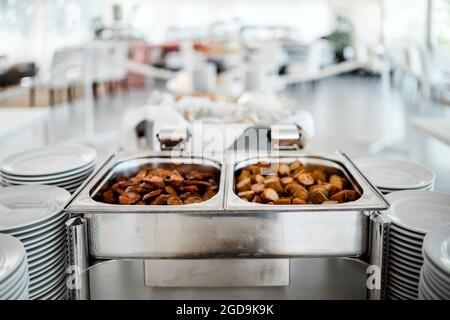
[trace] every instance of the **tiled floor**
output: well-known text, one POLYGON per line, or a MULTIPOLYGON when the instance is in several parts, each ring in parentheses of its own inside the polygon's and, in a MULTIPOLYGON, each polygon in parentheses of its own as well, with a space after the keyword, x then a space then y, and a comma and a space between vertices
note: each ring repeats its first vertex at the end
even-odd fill
MULTIPOLYGON (((450 192, 450 147, 421 133, 413 131, 409 124, 411 118, 421 115, 450 116, 450 107, 437 105, 428 101, 413 100, 405 93, 393 88, 388 91, 382 91, 380 78, 346 75, 321 81, 314 89, 304 86, 289 88, 284 94, 295 102, 298 108, 310 111, 315 118, 316 134, 310 144, 311 150, 318 151, 342 150, 354 158, 370 155, 370 145, 377 141, 388 141, 387 148, 382 148, 374 154, 410 159, 426 165, 437 173, 436 190, 450 192)), ((85 121, 85 106, 82 100, 74 104, 57 106, 51 111, 50 143, 57 143, 71 141, 93 141, 102 159, 111 153, 117 151, 118 130, 127 111, 134 110, 145 104, 151 91, 151 87, 120 92, 116 95, 99 97, 94 106, 94 127, 97 139, 92 140, 89 136, 85 121)), ((43 144, 40 134, 33 130, 9 139, 0 143, 0 157, 16 151, 43 144)))

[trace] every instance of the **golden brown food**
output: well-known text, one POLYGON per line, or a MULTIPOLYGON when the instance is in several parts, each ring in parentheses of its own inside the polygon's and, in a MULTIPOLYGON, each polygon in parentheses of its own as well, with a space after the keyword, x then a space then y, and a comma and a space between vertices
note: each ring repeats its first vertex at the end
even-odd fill
POLYGON ((237 181, 235 187, 237 195, 243 200, 248 202, 268 204, 287 205, 322 204, 336 204, 354 201, 360 197, 359 193, 354 189, 345 177, 336 172, 335 170, 320 166, 311 168, 302 164, 299 160, 289 163, 270 164, 266 162, 249 165, 241 169, 237 174, 237 181))
MULTIPOLYGON (((111 204, 136 205, 177 205, 199 203, 210 199, 216 195, 219 188, 218 182, 213 174, 209 172, 202 172, 194 170, 184 174, 176 170, 170 170, 162 168, 142 168, 133 176, 129 178, 118 176, 110 183, 108 188, 99 195, 96 200, 111 204)), ((244 184, 250 181, 250 170, 247 178, 243 178, 244 184)), ((248 189, 252 186, 250 182, 248 189)))

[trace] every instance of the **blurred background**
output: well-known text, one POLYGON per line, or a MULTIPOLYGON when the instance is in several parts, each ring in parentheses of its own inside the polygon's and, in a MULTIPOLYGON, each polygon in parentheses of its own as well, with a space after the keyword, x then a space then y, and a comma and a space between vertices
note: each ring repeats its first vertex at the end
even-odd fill
POLYGON ((139 140, 146 134, 142 128, 143 120, 173 124, 172 110, 183 118, 178 122, 241 123, 252 125, 269 125, 293 117, 306 129, 309 150, 323 152, 339 149, 355 157, 370 155, 384 155, 413 160, 431 168, 437 173, 436 190, 450 191, 450 0, 282 0, 276 1, 226 0, 0 0, 0 157, 35 146, 72 142, 94 145, 102 158, 113 152, 150 147, 151 141, 143 145, 139 140), (166 113, 152 107, 165 107, 166 113))

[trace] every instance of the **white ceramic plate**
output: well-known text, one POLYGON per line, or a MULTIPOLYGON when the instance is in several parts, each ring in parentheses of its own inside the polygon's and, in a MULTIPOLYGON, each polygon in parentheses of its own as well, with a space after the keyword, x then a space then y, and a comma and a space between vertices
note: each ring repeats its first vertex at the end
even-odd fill
POLYGON ((422 267, 423 263, 423 259, 414 257, 410 255, 404 253, 398 250, 396 251, 392 251, 390 247, 389 252, 389 257, 394 257, 398 260, 400 260, 404 263, 406 262, 410 265, 414 266, 414 267, 419 269, 422 267))
POLYGON ((422 249, 422 247, 407 241, 398 238, 394 236, 390 236, 389 239, 389 243, 401 246, 402 247, 406 248, 419 255, 421 255, 422 249))
POLYGON ((395 223, 405 229, 418 233, 427 233, 440 226, 450 223, 450 194, 425 191, 415 191, 401 191, 389 194, 385 197, 391 205, 387 212, 395 223))
POLYGON ((400 285, 413 291, 418 291, 418 287, 419 281, 417 281, 406 276, 402 275, 395 271, 389 269, 388 274, 389 281, 395 282, 400 285))
POLYGON ((425 235, 426 234, 414 232, 406 229, 402 227, 395 224, 395 222, 390 225, 391 232, 398 234, 401 234, 406 236, 417 240, 418 241, 423 242, 425 235))
POLYGON ((88 171, 90 172, 85 173, 82 175, 68 179, 60 179, 57 181, 45 180, 47 181, 20 181, 7 179, 3 177, 1 178, 3 183, 4 184, 8 186, 21 185, 41 185, 60 186, 71 185, 69 184, 79 183, 84 181, 89 177, 92 172, 93 171, 88 171))
POLYGON ((51 252, 47 255, 35 260, 36 261, 29 262, 29 270, 30 274, 34 273, 35 269, 38 270, 42 267, 42 265, 51 261, 54 263, 59 259, 61 255, 67 255, 67 250, 66 246, 64 246, 53 252, 51 252))
POLYGON ((40 275, 38 275, 32 278, 30 278, 30 293, 34 291, 35 289, 40 287, 46 283, 59 276, 66 273, 66 263, 58 263, 60 264, 54 266, 54 268, 53 268, 47 272, 40 275))
POLYGON ((424 241, 423 249, 426 255, 436 267, 443 271, 450 279, 450 224, 443 227, 437 229, 427 234, 424 241))
POLYGON ((374 157, 357 159, 354 163, 363 171, 370 181, 380 188, 401 190, 408 189, 415 189, 427 186, 433 183, 435 179, 435 174, 430 170, 420 165, 407 161, 395 159, 391 159, 374 157))
POLYGON ((391 281, 391 279, 389 279, 388 284, 389 291, 390 291, 405 298, 414 300, 417 299, 418 293, 417 289, 416 291, 414 291, 409 289, 396 282, 391 281))
POLYGON ((12 288, 17 287, 23 277, 24 274, 27 274, 28 270, 26 260, 23 260, 23 261, 16 272, 10 276, 0 284, 0 297, 5 296, 12 288))
POLYGON ((63 189, 57 187, 47 186, 20 186, 16 187, 0 188, 0 231, 4 231, 28 226, 48 219, 60 213, 66 203, 71 197, 70 193, 63 189))
POLYGON ((36 288, 30 289, 30 299, 39 299, 39 296, 47 294, 54 291, 54 290, 61 281, 66 278, 66 273, 64 272, 50 279, 46 282, 41 284, 41 286, 36 288))
POLYGON ((46 272, 55 266, 61 263, 65 263, 66 264, 68 260, 67 254, 65 252, 61 252, 61 253, 53 258, 47 260, 40 264, 35 266, 29 273, 30 277, 35 277, 40 275, 46 272))
POLYGON ((12 175, 31 176, 43 176, 59 174, 73 171, 89 164, 96 160, 96 151, 91 148, 75 145, 59 145, 28 150, 9 156, 0 162, 0 170, 5 173, 12 175))
POLYGON ((400 252, 401 253, 415 261, 421 261, 421 263, 423 263, 423 259, 422 254, 414 250, 410 250, 410 249, 396 243, 393 243, 391 240, 389 243, 389 250, 394 253, 400 252))
MULTIPOLYGON (((35 254, 31 255, 28 256, 28 260, 29 264, 30 265, 36 261, 41 260, 41 258, 45 257, 53 253, 53 254, 60 251, 62 249, 66 249, 66 242, 63 242, 56 247, 52 246, 49 248, 45 250, 43 250, 35 254)), ((31 270, 31 265, 30 268, 31 270)))
POLYGON ((425 270, 422 274, 422 279, 426 284, 435 294, 441 298, 445 298, 450 299, 450 286, 446 285, 446 284, 441 282, 433 276, 434 275, 426 270, 425 270))
POLYGON ((9 291, 6 296, 6 300, 19 300, 24 294, 24 292, 28 291, 28 284, 29 286, 28 279, 28 275, 25 273, 17 284, 17 286, 16 286, 9 291))
POLYGON ((58 237, 52 240, 42 244, 42 245, 35 248, 27 251, 27 255, 30 260, 37 256, 38 256, 43 252, 53 248, 55 249, 60 247, 62 244, 66 244, 67 238, 65 232, 58 237))
POLYGON ((19 238, 21 237, 24 238, 29 238, 28 234, 32 234, 36 232, 36 231, 43 230, 43 228, 47 228, 48 226, 55 225, 58 223, 65 223, 61 221, 68 219, 68 215, 62 212, 61 213, 50 218, 39 222, 34 224, 31 224, 25 227, 18 228, 9 230, 4 232, 19 238))
POLYGON ((23 244, 17 239, 9 235, 4 234, 0 234, 0 285, 10 277, 16 273, 26 258, 26 253, 23 244))
POLYGON ((401 266, 403 269, 408 270, 408 271, 413 273, 420 274, 420 272, 422 265, 412 262, 397 255, 395 255, 389 254, 389 264, 393 264, 397 266, 401 266))
POLYGON ((405 274, 403 275, 409 276, 415 279, 419 279, 420 277, 420 270, 418 270, 395 260, 390 258, 389 263, 389 268, 400 273, 405 274))
POLYGON ((85 175, 90 172, 94 170, 96 165, 96 161, 88 164, 75 170, 70 171, 54 175, 34 176, 29 176, 13 175, 0 171, 0 177, 3 179, 12 181, 23 182, 50 182, 54 181, 57 182, 60 180, 66 180, 75 179, 85 175))
POLYGON ((57 285, 57 287, 52 290, 52 291, 39 297, 40 300, 60 300, 64 298, 65 298, 67 291, 67 287, 65 279, 61 283, 57 285))
POLYGON ((64 225, 60 225, 60 227, 57 227, 42 235, 29 239, 27 243, 23 242, 26 249, 28 253, 30 250, 34 250, 34 249, 58 238, 66 232, 64 225))

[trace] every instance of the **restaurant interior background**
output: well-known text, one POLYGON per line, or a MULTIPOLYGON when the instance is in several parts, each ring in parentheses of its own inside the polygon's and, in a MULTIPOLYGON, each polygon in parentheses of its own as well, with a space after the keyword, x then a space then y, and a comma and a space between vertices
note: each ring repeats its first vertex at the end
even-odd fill
MULTIPOLYGON (((271 127, 277 124, 296 124, 294 132, 302 137, 295 145, 306 152, 336 155, 335 150, 343 151, 359 164, 383 157, 411 162, 388 162, 388 169, 373 171, 394 184, 389 188, 365 188, 371 183, 362 179, 361 201, 382 199, 381 194, 399 190, 394 172, 407 172, 400 178, 410 182, 404 194, 432 190, 422 203, 410 196, 406 211, 415 210, 424 216, 415 222, 430 222, 429 215, 449 212, 450 179, 450 0, 79 0, 0 0, 0 161, 0 178, 3 201, 14 198, 28 198, 5 185, 51 183, 77 195, 68 212, 83 201, 86 191, 81 185, 87 179, 87 189, 93 188, 90 174, 114 153, 156 149, 189 137, 187 131, 173 132, 173 128, 190 128, 193 142, 200 137, 218 150, 228 147, 249 127, 271 127), (7 169, 13 161, 25 165, 21 168, 7 169), (46 159, 61 159, 61 164, 45 163, 46 159), (66 145, 85 145, 88 151, 66 145), (65 150, 77 159, 73 164, 65 150)), ((355 210, 382 210, 388 207, 355 207, 341 214, 347 204, 334 200, 331 191, 326 190, 336 211, 320 205, 322 213, 304 211, 297 215, 275 215, 272 222, 263 213, 252 220, 223 220, 221 225, 193 223, 184 215, 140 215, 138 220, 119 213, 117 220, 98 217, 92 232, 94 257, 104 257, 102 250, 121 257, 143 252, 165 258, 203 250, 215 253, 221 250, 251 250, 259 258, 260 250, 291 257, 291 286, 259 289, 252 288, 160 289, 145 287, 142 262, 124 260, 116 267, 108 263, 92 269, 90 295, 94 298, 182 298, 362 299, 366 297, 366 264, 352 258, 368 253, 367 216, 355 210), (348 257, 344 259, 302 259, 305 251, 315 257, 348 257), (109 281, 114 271, 121 277, 118 281, 109 281), (155 216, 158 232, 149 221, 155 216)), ((54 253, 65 244, 65 220, 41 220, 39 225, 29 217, 28 225, 10 219, 10 207, 0 205, 1 222, 0 231, 23 237, 30 265, 30 291, 16 296, 37 299, 65 297, 65 246, 54 271, 48 265, 57 258, 44 256, 42 252, 54 253), (32 238, 38 229, 50 230, 64 234, 53 240, 32 238)), ((405 233, 392 236, 393 273, 414 271, 414 281, 401 277, 399 297, 417 298, 422 242, 427 229, 397 227, 405 233), (410 253, 395 271, 395 237, 408 240, 397 247, 399 256, 410 253)), ((253 272, 234 272, 223 264, 209 281, 216 283, 218 274, 245 284, 254 281, 253 272)), ((371 232, 370 255, 382 257, 385 249, 380 249, 384 236, 374 241, 371 232)), ((116 192, 111 189, 104 192, 102 201, 87 199, 97 206, 110 208, 107 195, 116 192)), ((235 194, 227 191, 220 196, 233 197, 245 205, 247 190, 235 194)), ((394 274, 388 285, 392 299, 399 282, 394 274)), ((165 266, 156 260, 154 267, 164 276, 170 276, 165 266)), ((227 187, 234 188, 235 176, 226 169, 227 187)), ((45 204, 52 209, 60 194, 55 191, 45 204)), ((242 259, 251 266, 261 268, 262 259, 242 259)), ((0 300, 14 293, 3 290, 0 276, 0 300)), ((205 183, 219 194, 217 180, 205 183)), ((438 226, 449 219, 443 213, 435 222, 438 226)), ((144 213, 168 209, 149 206, 144 213)), ((176 212, 190 209, 185 206, 170 207, 176 212)), ((28 197, 41 196, 38 186, 28 197)), ((351 169, 355 177, 364 176, 359 169, 351 169)), ((125 198, 140 205, 153 203, 125 198)), ((70 228, 71 233, 80 221, 76 218, 70 228)), ((19 289, 26 277, 17 276, 19 289)), ((204 264, 208 272, 218 266, 204 264)), ((68 246, 83 244, 72 239, 68 246)), ((189 275, 181 280, 196 281, 189 275)), ((294 205, 285 210, 300 210, 294 205)), ((130 205, 126 210, 140 210, 130 205)), ((399 191, 386 196, 394 198, 399 191)))

